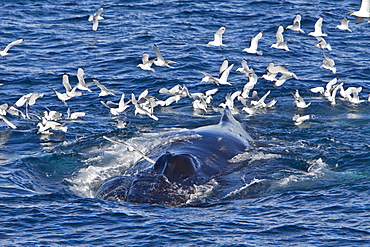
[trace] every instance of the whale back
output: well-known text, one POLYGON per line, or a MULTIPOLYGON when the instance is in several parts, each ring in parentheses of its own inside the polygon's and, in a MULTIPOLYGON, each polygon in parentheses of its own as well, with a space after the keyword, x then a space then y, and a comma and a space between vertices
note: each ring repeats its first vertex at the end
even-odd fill
POLYGON ((232 136, 245 144, 245 146, 249 147, 250 146, 250 142, 253 142, 253 138, 248 134, 245 128, 240 122, 236 120, 228 107, 226 107, 223 112, 222 116, 218 124, 216 125, 207 126, 201 127, 197 129, 196 128, 197 132, 203 132, 208 130, 210 131, 222 133, 225 135, 232 136))

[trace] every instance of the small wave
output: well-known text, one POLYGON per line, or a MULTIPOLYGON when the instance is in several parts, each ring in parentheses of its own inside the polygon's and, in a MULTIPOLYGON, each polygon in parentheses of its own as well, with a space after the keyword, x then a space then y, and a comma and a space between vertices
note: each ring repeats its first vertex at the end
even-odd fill
POLYGON ((224 195, 224 200, 228 200, 235 199, 239 197, 243 197, 243 195, 248 194, 246 193, 250 194, 250 188, 255 185, 259 184, 267 180, 265 179, 261 179, 253 178, 251 181, 243 186, 242 187, 230 192, 225 196, 224 195))

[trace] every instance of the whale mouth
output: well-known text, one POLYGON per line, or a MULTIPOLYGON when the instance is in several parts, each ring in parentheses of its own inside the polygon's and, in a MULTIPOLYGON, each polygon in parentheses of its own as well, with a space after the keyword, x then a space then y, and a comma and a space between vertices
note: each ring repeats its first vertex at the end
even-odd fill
POLYGON ((105 181, 95 193, 95 197, 105 200, 114 200, 138 203, 155 204, 170 206, 177 206, 186 203, 196 191, 197 186, 202 185, 215 173, 215 170, 209 168, 195 156, 185 153, 176 154, 168 152, 158 158, 152 169, 144 170, 128 175, 124 175, 119 177, 115 177, 105 181))
POLYGON ((192 194, 195 189, 191 186, 183 186, 175 182, 171 182, 165 175, 161 174, 138 174, 135 179, 132 183, 130 187, 125 201, 129 202, 142 203, 157 204, 169 206, 176 206, 185 203, 189 198, 190 194, 192 194))
POLYGON ((194 187, 190 186, 184 186, 178 183, 169 181, 169 180, 165 175, 156 173, 152 171, 139 172, 134 176, 127 176, 115 177, 108 180, 95 192, 95 197, 100 199, 107 200, 124 201, 137 203, 156 204, 168 206, 177 206, 185 203, 190 198, 190 194, 194 193, 194 187))

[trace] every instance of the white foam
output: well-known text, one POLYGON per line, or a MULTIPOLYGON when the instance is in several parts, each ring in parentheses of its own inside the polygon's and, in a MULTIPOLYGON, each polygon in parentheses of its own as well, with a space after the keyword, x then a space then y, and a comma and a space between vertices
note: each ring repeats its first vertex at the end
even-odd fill
POLYGON ((278 183, 278 185, 283 187, 287 186, 291 186, 295 183, 299 183, 308 181, 312 181, 325 176, 329 172, 328 167, 328 166, 320 157, 319 159, 310 161, 308 161, 309 166, 307 170, 307 172, 303 171, 299 171, 285 178, 281 179, 278 183))
POLYGON ((262 152, 255 152, 250 150, 236 155, 227 161, 230 163, 240 163, 245 161, 249 161, 251 162, 261 160, 274 159, 282 157, 280 156, 282 155, 274 154, 266 154, 262 152))
POLYGON ((194 193, 190 195, 190 197, 186 203, 186 204, 191 203, 197 202, 201 202, 210 195, 214 188, 218 186, 219 185, 217 181, 215 179, 211 179, 210 181, 205 184, 201 185, 194 185, 195 191, 194 193))
POLYGON ((250 183, 246 184, 240 188, 237 189, 228 193, 224 198, 227 199, 225 198, 233 197, 240 194, 245 190, 249 188, 251 186, 258 183, 265 181, 265 179, 261 179, 253 178, 250 183))

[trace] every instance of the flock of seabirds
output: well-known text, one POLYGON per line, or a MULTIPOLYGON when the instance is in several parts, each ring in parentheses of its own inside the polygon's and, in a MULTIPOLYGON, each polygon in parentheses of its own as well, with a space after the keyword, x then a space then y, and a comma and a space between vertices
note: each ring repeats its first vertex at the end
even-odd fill
MULTIPOLYGON (((154 111, 156 106, 168 106, 187 96, 193 100, 192 104, 194 108, 206 112, 211 105, 212 97, 218 91, 218 87, 202 93, 191 93, 186 86, 177 85, 170 89, 162 88, 159 93, 168 95, 167 100, 159 100, 155 97, 148 95, 149 90, 145 90, 137 97, 133 92, 127 101, 123 92, 118 103, 110 101, 99 101, 107 107, 112 115, 117 116, 133 105, 136 114, 146 115, 155 120, 159 120, 154 111)), ((45 134, 51 134, 55 131, 67 132, 68 127, 60 120, 67 119, 73 120, 88 115, 84 112, 71 112, 69 107, 65 118, 62 113, 47 108, 41 116, 29 112, 29 108, 36 103, 37 99, 43 97, 44 93, 30 93, 21 97, 12 105, 5 103, 0 106, 0 117, 10 128, 17 129, 16 125, 9 121, 6 114, 15 115, 25 119, 33 118, 37 120, 38 133, 45 134), (25 106, 24 112, 18 108, 25 106)), ((247 65, 247 60, 241 60, 241 67, 235 70, 242 73, 249 79, 241 90, 226 95, 225 101, 218 106, 227 107, 233 112, 239 111, 233 106, 236 100, 240 101, 243 106, 242 110, 251 115, 260 109, 272 107, 277 103, 276 99, 265 102, 271 91, 261 97, 257 97, 257 92, 253 89, 259 78, 253 69, 247 65)), ((115 90, 109 90, 96 79, 86 83, 83 68, 78 68, 77 73, 78 84, 72 87, 69 82, 69 75, 65 73, 62 77, 62 83, 65 89, 62 93, 53 89, 58 99, 66 105, 69 99, 83 95, 83 91, 92 92, 90 86, 96 86, 100 88, 99 97, 114 95, 115 90)), ((320 94, 328 100, 332 105, 336 104, 338 91, 341 98, 347 100, 351 103, 358 104, 365 101, 359 98, 362 87, 352 87, 344 88, 343 83, 339 83, 337 76, 322 87, 311 88, 310 92, 320 94)), ((321 49, 323 57, 321 68, 327 69, 336 74, 336 69, 334 60, 328 57, 324 52, 333 50, 325 39, 327 34, 322 32, 323 17, 319 17, 314 26, 314 31, 307 34, 316 38, 318 43, 314 46, 321 49)), ((299 79, 295 74, 282 66, 276 65, 272 62, 266 67, 266 72, 261 78, 274 82, 274 87, 279 87, 288 79, 299 79)), ((142 62, 136 66, 148 72, 155 72, 154 66, 170 68, 175 68, 170 64, 176 64, 176 61, 165 60, 155 43, 153 47, 156 57, 151 59, 148 53, 143 53, 142 62)), ((212 75, 206 72, 195 70, 203 75, 202 82, 213 83, 218 86, 231 85, 228 81, 229 74, 235 64, 230 65, 226 58, 221 64, 218 75, 212 75)), ((276 43, 270 47, 289 51, 288 40, 284 40, 283 31, 288 30, 305 33, 301 28, 301 15, 297 13, 292 24, 284 28, 283 24, 279 26, 276 33, 276 43)), ((249 47, 242 50, 251 54, 262 55, 262 51, 258 50, 258 43, 263 35, 263 30, 251 39, 249 47)), ((362 0, 360 9, 350 14, 358 18, 370 18, 370 0, 362 0)), ((215 32, 214 39, 207 44, 208 46, 225 47, 221 39, 227 27, 223 26, 215 32)), ((97 31, 100 20, 105 20, 101 15, 104 8, 100 8, 95 14, 90 16, 88 20, 93 23, 92 30, 97 31)), ((311 104, 305 102, 298 90, 293 94, 297 108, 306 108, 311 104)), ((7 45, 5 49, 0 51, 0 56, 6 56, 10 55, 9 51, 13 46, 21 44, 25 39, 19 39, 7 45)), ((340 21, 336 28, 347 32, 352 32, 348 25, 349 21, 347 17, 340 21)), ((291 119, 298 125, 312 117, 312 115, 296 115, 291 119)), ((370 101, 370 94, 368 100, 370 101)))

